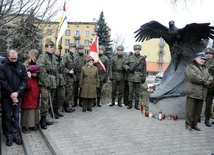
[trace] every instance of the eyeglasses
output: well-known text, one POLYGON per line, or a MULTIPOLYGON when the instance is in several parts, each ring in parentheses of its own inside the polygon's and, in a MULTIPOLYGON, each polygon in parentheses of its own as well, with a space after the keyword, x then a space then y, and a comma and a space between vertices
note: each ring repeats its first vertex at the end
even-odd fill
POLYGON ((136 50, 142 50, 138 48, 135 48, 137 49, 133 49, 136 50))
POLYGON ((13 61, 17 60, 17 58, 8 58, 13 61))

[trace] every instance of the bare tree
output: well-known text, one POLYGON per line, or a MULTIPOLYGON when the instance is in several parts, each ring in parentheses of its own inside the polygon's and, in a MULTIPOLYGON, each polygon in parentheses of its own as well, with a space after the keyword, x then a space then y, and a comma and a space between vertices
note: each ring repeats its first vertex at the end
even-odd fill
MULTIPOLYGON (((120 33, 116 33, 112 39, 113 39, 112 46, 113 52, 116 53, 116 50, 117 46, 121 45, 124 46, 125 44, 125 36, 124 35, 120 33)), ((124 48, 126 48, 125 46, 124 48)))
POLYGON ((24 41, 17 43, 18 47, 16 47, 19 53, 21 53, 25 51, 34 44, 37 39, 38 42, 38 36, 36 35, 40 35, 42 34, 38 32, 41 31, 41 25, 45 26, 44 25, 53 19, 63 4, 63 2, 57 2, 54 0, 0 0, 0 48, 4 53, 5 49, 5 41, 7 42, 7 49, 9 48, 8 47, 12 47, 13 42, 14 43, 13 39, 15 38, 20 39, 20 36, 25 39, 24 41), (23 35, 29 36, 24 38, 23 35), (16 37, 19 36, 19 38, 16 37))

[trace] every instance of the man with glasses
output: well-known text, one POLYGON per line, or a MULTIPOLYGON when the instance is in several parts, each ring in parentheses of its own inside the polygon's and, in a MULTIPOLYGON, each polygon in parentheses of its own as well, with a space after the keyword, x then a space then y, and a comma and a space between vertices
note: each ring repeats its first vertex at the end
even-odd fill
POLYGON ((125 63, 124 68, 127 72, 128 70, 128 78, 129 92, 128 101, 128 105, 127 109, 131 109, 132 107, 132 101, 135 100, 135 108, 136 110, 140 110, 139 105, 140 94, 141 82, 142 84, 145 82, 147 74, 146 65, 146 57, 141 55, 140 54, 141 49, 141 45, 136 44, 133 48, 134 48, 134 54, 129 57, 128 58, 125 63))
MULTIPOLYGON (((206 101, 205 116, 205 124, 207 127, 211 127, 211 125, 210 121, 209 121, 212 114, 212 113, 211 109, 212 111, 213 97, 213 92, 214 94, 213 90, 212 85, 208 88, 206 100, 204 101, 206 101)), ((211 67, 214 66, 214 49, 212 48, 206 48, 205 50, 205 54, 207 61, 206 59, 205 66, 210 70, 211 67)), ((210 73, 214 78, 214 75, 211 74, 211 71, 210 73)))
POLYGON ((17 58, 18 60, 18 55, 16 51, 15 50, 11 50, 7 52, 7 58, 6 58, 4 63, 0 65, 0 82, 1 88, 2 110, 2 126, 3 132, 6 137, 6 145, 8 146, 12 146, 12 142, 14 142, 18 145, 22 145, 22 141, 20 136, 19 123, 19 114, 21 106, 23 93, 27 85, 28 79, 28 78, 25 66, 22 64, 18 63, 17 58))

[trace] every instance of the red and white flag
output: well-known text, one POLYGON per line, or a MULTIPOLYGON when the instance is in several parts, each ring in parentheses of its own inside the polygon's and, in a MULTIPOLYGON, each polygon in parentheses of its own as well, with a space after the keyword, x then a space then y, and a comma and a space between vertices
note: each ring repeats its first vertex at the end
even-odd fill
POLYGON ((94 41, 92 43, 90 47, 89 56, 91 58, 95 61, 93 62, 98 62, 99 66, 101 67, 104 72, 106 72, 106 69, 103 63, 100 61, 99 56, 99 49, 98 45, 99 47, 98 40, 98 36, 96 36, 94 41))

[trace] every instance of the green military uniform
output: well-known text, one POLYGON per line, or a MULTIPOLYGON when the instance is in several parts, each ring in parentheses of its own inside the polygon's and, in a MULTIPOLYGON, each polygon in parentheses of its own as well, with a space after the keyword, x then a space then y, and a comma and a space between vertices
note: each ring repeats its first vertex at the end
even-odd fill
POLYGON ((72 105, 72 103, 74 95, 74 86, 75 78, 75 74, 76 73, 72 74, 69 73, 73 68, 74 72, 75 72, 75 66, 77 62, 76 63, 74 59, 75 55, 74 53, 73 55, 73 53, 69 51, 70 52, 65 53, 63 57, 63 60, 62 60, 64 64, 64 72, 66 81, 66 85, 65 89, 66 89, 65 101, 64 106, 65 112, 71 112, 74 110, 70 108, 69 109, 69 105, 72 105))
POLYGON ((99 88, 99 83, 98 68, 94 66, 83 66, 81 70, 81 73, 79 77, 79 85, 81 89, 80 97, 83 98, 83 113, 87 108, 90 112, 91 110, 93 100, 97 97, 97 88, 99 88))
POLYGON ((88 57, 87 55, 79 53, 78 52, 75 56, 75 60, 74 60, 76 64, 75 64, 76 66, 74 71, 75 73, 76 79, 74 83, 74 107, 77 106, 77 99, 79 98, 79 105, 81 106, 82 103, 81 98, 80 99, 79 96, 80 93, 79 90, 80 92, 79 87, 79 82, 81 69, 85 64, 88 57))
MULTIPOLYGON (((207 96, 205 102, 206 100, 205 115, 205 125, 209 127, 211 127, 211 123, 209 121, 212 114, 211 109, 212 111, 213 97, 213 89, 211 84, 211 87, 208 88, 207 96)), ((208 59, 205 63, 205 65, 209 70, 213 65, 214 67, 214 58, 210 58, 212 59, 208 59)), ((210 48, 206 48, 205 50, 205 54, 210 54, 214 55, 214 49, 210 48)), ((214 74, 210 74, 213 76, 214 78, 214 74)))
POLYGON ((40 73, 38 76, 39 80, 39 84, 41 96, 41 107, 40 112, 41 118, 40 122, 42 130, 43 129, 47 129, 47 126, 45 125, 51 125, 52 123, 47 120, 46 117, 46 116, 48 113, 49 106, 50 100, 49 91, 52 99, 54 98, 54 96, 56 88, 56 68, 55 64, 57 63, 55 57, 53 57, 53 54, 46 52, 44 52, 44 53, 40 55, 37 61, 37 66, 39 66, 40 73))
MULTIPOLYGON (((110 63, 110 67, 109 74, 110 79, 112 82, 112 101, 110 105, 108 106, 111 106, 115 105, 115 100, 117 96, 118 100, 118 106, 122 107, 121 102, 121 101, 123 97, 124 89, 125 73, 125 69, 124 71, 123 66, 124 64, 126 59, 124 55, 122 54, 118 54, 118 53, 111 59, 110 63)), ((122 52, 124 48, 119 46, 118 46, 117 50, 122 50, 122 52)))
MULTIPOLYGON (((146 79, 146 63, 145 56, 141 56, 139 53, 138 55, 135 53, 126 60, 124 67, 125 70, 129 72, 128 75, 129 90, 128 103, 128 107, 126 108, 131 109, 132 107, 132 101, 135 100, 135 107, 138 111, 139 109, 139 105, 140 93, 141 83, 144 83, 146 79)), ((135 46, 139 46, 139 50, 141 50, 141 46, 139 45, 135 45, 134 47, 135 49, 135 46)))
POLYGON ((103 64, 105 66, 106 72, 104 72, 104 71, 100 66, 98 63, 93 64, 98 68, 98 72, 100 84, 99 90, 98 88, 97 93, 97 101, 96 103, 95 101, 93 106, 95 106, 97 102, 98 107, 99 106, 101 106, 100 101, 102 93, 103 84, 108 80, 108 73, 107 75, 108 69, 108 60, 107 56, 106 56, 103 54, 99 54, 99 58, 100 60, 103 64))
POLYGON ((63 72, 64 68, 64 67, 61 56, 59 56, 55 54, 53 54, 53 58, 54 56, 56 60, 57 60, 55 65, 56 67, 56 91, 55 98, 53 100, 53 104, 55 116, 56 119, 57 116, 62 117, 63 115, 58 112, 58 110, 63 104, 65 100, 65 85, 66 83, 63 72))

